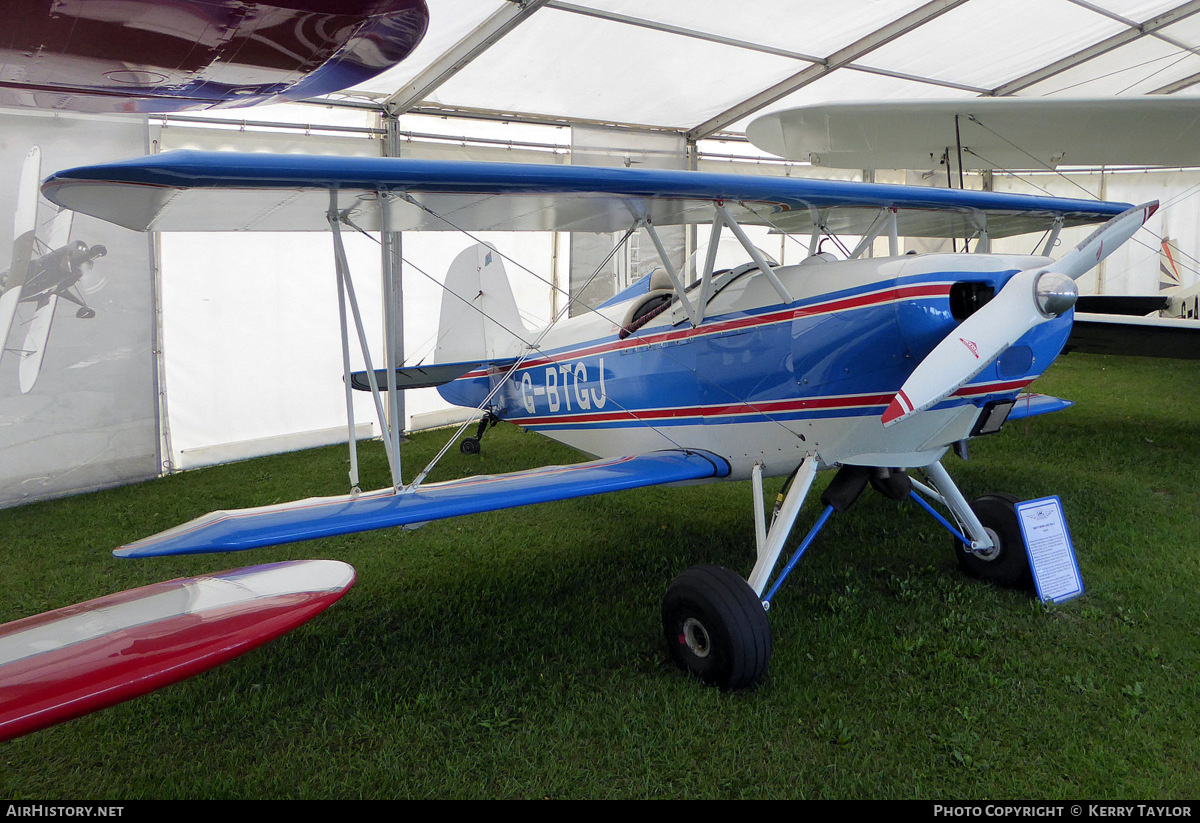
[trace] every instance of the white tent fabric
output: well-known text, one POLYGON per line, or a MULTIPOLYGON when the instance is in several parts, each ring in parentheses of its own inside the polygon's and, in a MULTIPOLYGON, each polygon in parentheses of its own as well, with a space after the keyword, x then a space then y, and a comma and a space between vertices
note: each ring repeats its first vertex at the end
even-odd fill
POLYGON ((1200 80, 1200 5, 1179 0, 851 0, 832 4, 819 0, 746 0, 733 7, 721 0, 577 0, 527 0, 521 4, 479 0, 428 0, 431 16, 427 39, 408 60, 357 90, 409 110, 475 110, 527 117, 675 129, 696 140, 723 130, 740 131, 751 114, 812 103, 848 99, 894 99, 1008 94, 1091 96, 1158 93, 1195 94, 1200 80))

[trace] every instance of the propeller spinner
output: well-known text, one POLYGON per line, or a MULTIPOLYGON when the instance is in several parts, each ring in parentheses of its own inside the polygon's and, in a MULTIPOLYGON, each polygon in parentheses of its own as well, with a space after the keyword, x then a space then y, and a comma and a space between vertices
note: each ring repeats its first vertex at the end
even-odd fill
POLYGON ((938 403, 972 379, 1029 330, 1062 314, 1074 306, 1078 291, 1074 281, 1090 270, 1131 237, 1159 207, 1155 201, 1131 209, 1105 223, 1064 257, 1047 267, 1027 270, 1015 274, 994 298, 964 321, 935 347, 907 379, 882 416, 883 426, 891 426, 938 403))

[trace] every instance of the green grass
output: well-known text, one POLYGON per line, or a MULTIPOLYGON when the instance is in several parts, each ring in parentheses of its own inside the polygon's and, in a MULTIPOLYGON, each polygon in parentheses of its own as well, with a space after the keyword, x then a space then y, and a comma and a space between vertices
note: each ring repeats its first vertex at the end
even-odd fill
MULTIPOLYGON (((1004 490, 1026 499, 1057 493, 1064 502, 1087 593, 1057 607, 967 580, 956 571, 949 536, 913 504, 898 506, 869 491, 848 514, 834 518, 775 600, 771 613, 775 652, 767 679, 757 689, 732 695, 698 686, 668 664, 659 626, 659 601, 669 579, 690 564, 715 561, 746 574, 753 558, 749 484, 650 489, 440 522, 413 532, 376 532, 231 556, 117 561, 110 548, 210 510, 344 491, 345 449, 317 450, 182 474, 150 483, 0 512, 7 572, 0 581, 0 619, 9 620, 156 580, 293 557, 335 557, 355 565, 359 581, 342 602, 297 631, 228 665, 129 703, 0 745, 0 793, 9 798, 404 797, 1186 798, 1200 796, 1200 634, 1193 602, 1200 585, 1200 427, 1195 418, 1200 365, 1072 355, 1059 361, 1037 388, 1079 400, 1076 408, 973 442, 970 462, 945 461, 968 496, 1004 490)), ((448 456, 439 476, 498 472, 582 458, 565 448, 503 425, 489 433, 480 457, 448 456)), ((438 448, 446 433, 428 433, 406 444, 406 477, 438 448)), ((364 459, 364 487, 387 485, 381 447, 364 459)), ((801 515, 800 530, 816 517, 815 499, 801 515)))

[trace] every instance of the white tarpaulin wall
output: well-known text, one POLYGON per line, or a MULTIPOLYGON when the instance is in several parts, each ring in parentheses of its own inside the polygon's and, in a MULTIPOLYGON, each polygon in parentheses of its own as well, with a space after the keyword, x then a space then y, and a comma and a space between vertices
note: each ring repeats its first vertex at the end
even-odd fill
MULTIPOLYGON (((996 175, 995 190, 1083 198, 1091 197, 1139 204, 1153 200, 1160 200, 1160 209, 1130 241, 1117 250, 1098 267, 1081 278, 1079 284, 1081 294, 1156 295, 1159 291, 1159 268, 1163 261, 1161 241, 1171 240, 1182 287, 1189 287, 1200 281, 1200 263, 1194 256, 1200 245, 1200 170, 1078 172, 1016 176, 996 175)), ((1026 253, 1033 252, 1034 237, 1004 239, 993 244, 996 251, 1026 253)), ((1063 232, 1058 246, 1051 256, 1058 257, 1086 237, 1089 229, 1078 228, 1063 232)))
MULTIPOLYGON (((32 254, 35 261, 71 243, 85 243, 94 254, 100 245, 106 252, 83 268, 83 275, 69 293, 82 296, 94 316, 64 297, 56 299, 39 369, 35 368, 30 333, 37 303, 29 299, 18 305, 0 360, 0 507, 157 477, 159 465, 154 349, 154 300, 149 237, 78 214, 70 224, 70 234, 55 239, 53 206, 41 199, 37 208, 37 235, 41 243, 32 254)), ((144 118, 123 118, 4 110, 0 118, 0 271, 9 275, 19 183, 30 150, 39 149, 42 176, 62 168, 144 154, 148 129, 144 118)), ((35 180, 30 197, 39 198, 35 180)))

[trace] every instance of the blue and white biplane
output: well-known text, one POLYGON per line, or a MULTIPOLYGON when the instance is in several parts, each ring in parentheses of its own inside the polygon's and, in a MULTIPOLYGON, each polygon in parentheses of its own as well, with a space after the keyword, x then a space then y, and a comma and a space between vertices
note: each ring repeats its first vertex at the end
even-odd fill
POLYGON ((960 565, 969 574, 1004 585, 1023 585, 1030 575, 1011 497, 993 494, 969 504, 940 463, 947 452, 1011 419, 1060 408, 1061 400, 1017 398, 1055 360, 1070 332, 1077 279, 1130 237, 1157 206, 813 180, 629 169, 438 162, 398 159, 174 153, 59 172, 44 183, 43 193, 59 205, 139 230, 331 230, 340 287, 344 353, 352 314, 368 370, 345 378, 371 390, 384 429, 394 485, 384 490, 212 514, 116 550, 123 557, 229 551, 657 484, 727 480, 752 482, 757 553, 748 576, 710 565, 687 569, 670 584, 663 605, 664 633, 673 659, 700 679, 724 688, 746 688, 764 676, 772 646, 766 610, 787 573, 833 512, 847 509, 868 484, 892 498, 916 498, 957 536, 960 565), (442 339, 431 367, 370 362, 340 237, 346 227, 374 231, 482 230, 615 232, 645 230, 661 255, 661 269, 601 306, 533 331, 520 320, 498 251, 473 245, 451 267, 441 308, 442 339), (507 420, 596 456, 592 462, 441 483, 399 482, 399 430, 386 425, 388 390, 437 384, 446 400, 478 409, 485 421, 507 420), (709 224, 709 251, 695 282, 687 282, 658 239, 658 226, 709 224), (811 255, 797 265, 777 266, 749 242, 746 224, 806 234, 811 255), (822 496, 825 510, 778 575, 783 548, 820 469, 838 471, 822 496), (974 237, 974 253, 903 255, 900 237, 974 237), (990 254, 991 238, 1046 231, 1039 255, 990 254), (1058 261, 1047 257, 1063 227, 1104 224, 1058 261), (746 264, 717 271, 714 252, 726 231, 743 246, 746 264), (789 476, 782 502, 768 523, 763 504, 763 478, 789 476), (826 232, 862 238, 843 260, 817 251, 826 232), (864 251, 886 237, 889 255, 865 258, 864 251))

